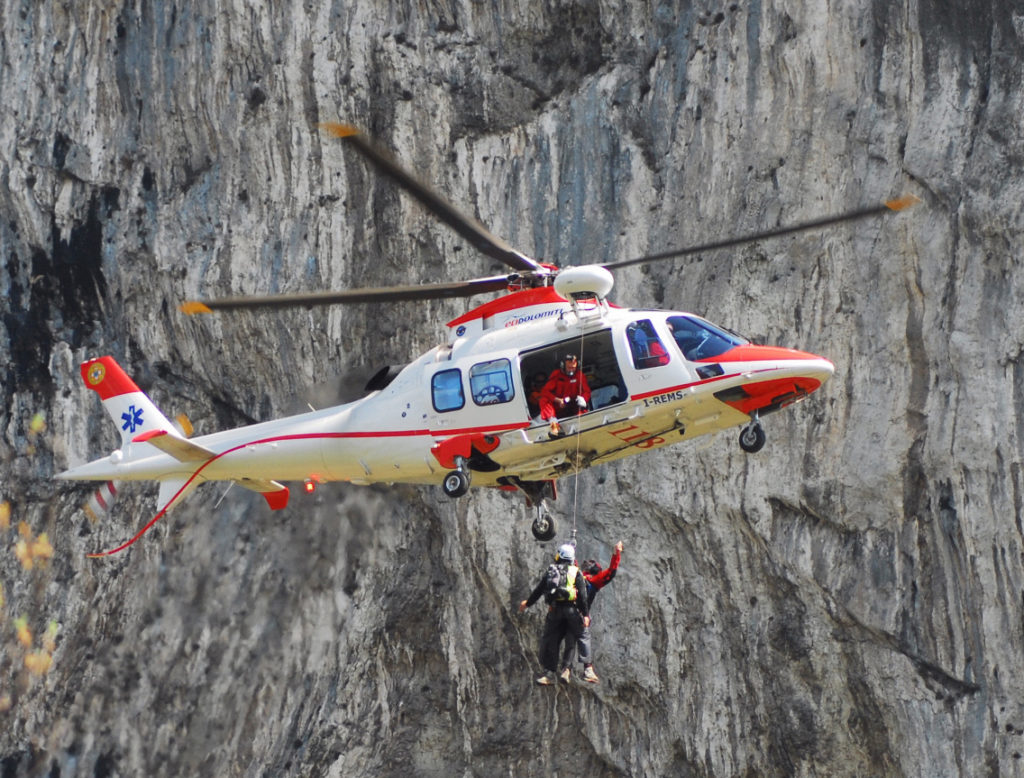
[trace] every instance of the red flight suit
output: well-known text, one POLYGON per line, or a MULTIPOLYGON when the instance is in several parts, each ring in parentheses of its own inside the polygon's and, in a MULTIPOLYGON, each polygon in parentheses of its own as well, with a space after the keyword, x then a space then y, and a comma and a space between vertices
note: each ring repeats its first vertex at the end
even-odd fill
POLYGON ((564 417, 573 415, 584 410, 578 406, 576 397, 582 397, 589 407, 591 391, 582 370, 577 370, 573 376, 568 376, 561 368, 557 368, 550 376, 541 393, 539 406, 541 418, 546 421, 557 416, 564 417), (556 409, 555 398, 561 398, 566 404, 560 409, 556 409))

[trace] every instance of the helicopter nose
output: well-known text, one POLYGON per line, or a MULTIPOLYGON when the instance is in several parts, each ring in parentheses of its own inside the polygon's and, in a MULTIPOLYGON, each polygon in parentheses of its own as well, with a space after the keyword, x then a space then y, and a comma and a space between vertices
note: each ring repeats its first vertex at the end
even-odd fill
POLYGON ((747 346, 754 350, 754 354, 748 354, 747 358, 753 357, 753 360, 768 363, 774 367, 788 369, 806 378, 819 383, 823 383, 835 373, 835 366, 831 361, 821 356, 808 352, 779 347, 767 346, 747 346))
POLYGON ((779 409, 810 395, 834 374, 835 366, 830 360, 815 354, 785 348, 745 344, 736 347, 715 358, 728 373, 731 367, 740 378, 741 383, 718 392, 715 396, 727 404, 747 414, 756 412, 765 413, 779 409))
POLYGON ((804 375, 823 383, 835 373, 835 366, 833 362, 821 356, 812 353, 786 349, 780 349, 789 355, 780 358, 798 360, 797 368, 804 375))
POLYGON ((819 380, 823 383, 835 373, 835 364, 828 359, 812 354, 808 354, 810 361, 814 363, 815 367, 820 373, 819 380))
POLYGON ((733 348, 712 359, 701 361, 713 361, 725 363, 770 363, 774 365, 781 363, 789 363, 802 370, 809 370, 816 374, 820 373, 823 381, 831 376, 835 369, 834 364, 829 360, 823 357, 812 353, 782 347, 745 344, 733 348))

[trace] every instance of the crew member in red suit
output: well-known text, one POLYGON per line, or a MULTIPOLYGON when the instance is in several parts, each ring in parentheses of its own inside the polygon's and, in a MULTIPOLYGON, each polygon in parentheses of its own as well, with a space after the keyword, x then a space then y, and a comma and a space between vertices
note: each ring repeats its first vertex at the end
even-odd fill
POLYGON ((559 368, 551 373, 541 393, 540 400, 540 415, 543 420, 550 420, 550 433, 554 438, 562 434, 557 419, 583 412, 588 406, 592 392, 583 373, 579 368, 578 359, 575 354, 566 354, 559 368))
MULTIPOLYGON (((598 591, 613 580, 616 574, 624 544, 620 540, 615 546, 611 559, 607 568, 602 568, 598 562, 592 559, 584 562, 580 568, 587 585, 588 612, 592 614, 593 601, 598 591)), ((588 622, 577 642, 577 648, 579 661, 584 664, 583 680, 592 683, 598 683, 599 679, 593 667, 593 656, 592 652, 590 623, 588 622)))

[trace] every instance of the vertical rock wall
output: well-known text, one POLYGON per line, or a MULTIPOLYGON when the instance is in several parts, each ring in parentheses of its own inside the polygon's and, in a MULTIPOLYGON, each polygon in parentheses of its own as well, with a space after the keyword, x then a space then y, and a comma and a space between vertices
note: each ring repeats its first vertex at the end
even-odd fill
POLYGON ((1024 746, 1021 413, 1024 389, 1021 295, 1024 13, 1015 2, 641 3, 29 3, 0 3, 0 230, 1 498, 10 506, 10 528, 0 525, 0 764, 4 775, 1022 775, 1024 746), (619 259, 864 205, 910 190, 924 203, 908 214, 617 274, 616 303, 693 310, 756 339, 829 355, 837 376, 810 400, 768 420, 769 446, 747 457, 729 435, 695 441, 563 480, 558 508, 565 533, 576 522, 582 552, 607 559, 616 540, 626 542, 622 571, 596 605, 599 687, 542 690, 531 687, 541 615, 514 613, 552 549, 533 542, 521 503, 481 492, 451 503, 433 489, 328 486, 273 515, 258 497, 206 486, 127 554, 96 563, 83 554, 118 543, 152 515, 154 490, 127 486, 110 517, 93 524, 77 509, 90 490, 52 482, 52 473, 116 446, 114 432, 77 375, 80 360, 113 353, 167 412, 187 411, 200 433, 278 416, 436 345, 461 302, 185 319, 175 305, 198 294, 284 292, 476 277, 497 270, 313 126, 337 118, 360 124, 441 191, 525 252, 562 266, 619 259), (12 554, 19 522, 54 545, 50 563, 25 571, 12 554), (58 627, 50 670, 37 676, 23 666, 54 621, 58 627), (18 617, 34 634, 29 648, 17 641, 18 617))

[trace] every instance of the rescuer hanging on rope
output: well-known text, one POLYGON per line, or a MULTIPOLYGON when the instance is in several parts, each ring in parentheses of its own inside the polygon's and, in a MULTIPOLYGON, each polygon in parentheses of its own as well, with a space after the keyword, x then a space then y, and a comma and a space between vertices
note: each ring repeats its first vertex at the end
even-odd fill
POLYGON ((584 627, 589 626, 589 605, 586 593, 586 581, 581 571, 575 564, 575 550, 572 544, 563 544, 555 554, 555 563, 549 566, 528 598, 520 603, 518 611, 523 612, 543 595, 549 607, 540 643, 540 660, 545 672, 535 681, 539 685, 553 685, 556 673, 563 682, 570 683, 572 650, 568 652, 568 660, 558 673, 559 647, 564 639, 571 650, 583 634, 584 627))

